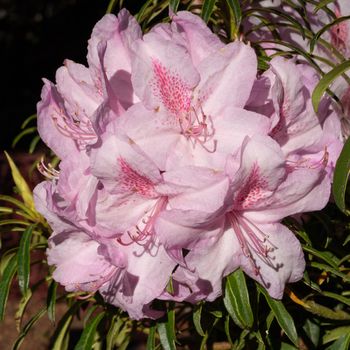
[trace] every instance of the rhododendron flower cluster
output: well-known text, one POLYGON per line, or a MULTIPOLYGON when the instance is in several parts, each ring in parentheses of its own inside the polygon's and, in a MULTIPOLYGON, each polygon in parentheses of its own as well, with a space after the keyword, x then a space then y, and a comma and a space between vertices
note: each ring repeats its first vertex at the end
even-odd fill
POLYGON ((53 230, 47 253, 49 264, 55 267, 53 277, 69 291, 90 293, 99 292, 107 302, 126 310, 132 318, 159 317, 163 313, 152 306, 155 299, 196 302, 200 300, 213 300, 222 294, 222 279, 239 267, 262 285, 273 298, 281 298, 286 283, 301 280, 305 265, 302 249, 295 235, 281 221, 287 216, 323 208, 329 199, 333 168, 341 147, 339 122, 325 97, 316 116, 309 95, 319 79, 312 68, 280 57, 272 59, 268 71, 258 75, 256 54, 249 44, 237 41, 225 45, 194 13, 182 12, 172 15, 171 23, 158 24, 144 35, 136 21, 125 9, 118 16, 106 15, 95 26, 88 47, 88 67, 67 60, 57 72, 55 84, 45 80, 41 100, 38 104, 38 127, 41 137, 61 160, 58 170, 41 163, 40 170, 48 178, 35 188, 36 207, 46 218, 53 230))

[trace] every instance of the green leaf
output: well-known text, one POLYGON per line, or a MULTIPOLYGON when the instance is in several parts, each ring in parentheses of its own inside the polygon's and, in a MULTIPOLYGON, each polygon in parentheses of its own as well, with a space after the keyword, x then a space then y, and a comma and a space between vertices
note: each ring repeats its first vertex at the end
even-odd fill
POLYGON ((195 308, 195 309, 193 313, 193 322, 196 330, 198 334, 202 336, 203 337, 205 336, 205 332, 204 332, 202 327, 201 324, 202 305, 202 303, 195 308))
POLYGON ((314 12, 315 13, 316 13, 322 8, 329 4, 334 2, 334 0, 323 0, 315 7, 314 12))
POLYGON ((242 18, 242 13, 239 0, 227 0, 227 2, 229 6, 232 11, 233 19, 233 25, 231 29, 231 37, 232 39, 236 38, 238 33, 242 18))
POLYGON ((230 315, 234 321, 239 327, 244 328, 252 328, 254 320, 253 314, 250 303, 248 290, 246 284, 244 273, 239 269, 227 277, 226 281, 225 290, 224 303, 227 310, 230 315))
POLYGON ((61 319, 57 327, 53 336, 53 345, 50 350, 62 350, 66 348, 66 344, 68 333, 67 333, 70 325, 72 321, 74 315, 77 311, 83 302, 84 301, 78 301, 73 304, 67 311, 61 319))
POLYGON ((319 269, 325 271, 329 272, 341 278, 345 281, 350 282, 350 277, 347 275, 339 271, 338 268, 334 268, 327 265, 316 262, 311 262, 310 265, 311 266, 319 269))
POLYGON ((265 289, 258 284, 256 284, 258 289, 264 296, 274 315, 277 321, 288 337, 293 343, 296 346, 298 346, 298 337, 293 319, 286 309, 282 302, 283 301, 272 299, 265 289))
POLYGON ((161 344, 162 345, 164 350, 176 350, 176 346, 175 343, 176 339, 175 328, 175 314, 174 310, 170 310, 167 314, 167 321, 165 322, 160 322, 157 326, 161 344))
POLYGON ((12 143, 11 147, 14 148, 20 140, 21 139, 26 135, 31 134, 35 132, 36 132, 37 128, 35 127, 31 127, 29 128, 28 128, 19 133, 14 139, 12 143))
POLYGON ((340 23, 346 20, 350 19, 350 16, 345 16, 343 17, 339 17, 330 23, 329 23, 321 28, 314 36, 310 42, 310 51, 313 52, 315 46, 318 40, 321 36, 322 34, 331 29, 331 27, 340 23))
POLYGON ((336 341, 330 346, 325 349, 327 350, 348 350, 350 347, 350 332, 348 333, 343 335, 336 341))
POLYGON ((303 329, 315 348, 317 348, 319 344, 320 340, 320 325, 313 321, 314 320, 307 319, 305 322, 304 326, 303 324, 303 329))
POLYGON ((350 139, 349 137, 344 145, 340 155, 336 163, 333 180, 332 190, 335 202, 339 209, 345 214, 349 215, 349 210, 346 209, 345 197, 347 184, 349 175, 350 165, 350 139))
POLYGON ((46 302, 48 317, 51 322, 55 323, 55 315, 56 307, 55 309, 56 303, 56 297, 57 283, 53 280, 51 280, 48 290, 46 302))
POLYGON ((175 13, 176 13, 180 2, 180 0, 170 0, 169 3, 170 9, 175 13))
POLYGON ((28 208, 35 212, 33 197, 32 193, 23 177, 22 176, 19 171, 12 159, 8 154, 6 151, 4 151, 11 169, 13 179, 21 197, 22 197, 25 204, 28 208))
POLYGON ((345 334, 350 334, 350 326, 340 326, 342 327, 335 328, 328 331, 326 331, 326 332, 322 339, 322 344, 325 344, 338 339, 345 334))
POLYGON ((110 1, 107 8, 106 13, 107 14, 112 13, 116 5, 117 1, 118 0, 110 0, 110 1))
POLYGON ((77 344, 74 349, 75 350, 88 350, 92 349, 93 343, 97 328, 98 325, 104 316, 106 314, 103 312, 99 314, 94 318, 86 325, 80 338, 77 344))
POLYGON ((39 310, 28 322, 24 327, 23 329, 17 338, 15 342, 12 347, 12 350, 18 350, 21 345, 25 337, 32 327, 46 312, 46 308, 42 308, 44 309, 39 310))
POLYGON ((332 260, 327 254, 326 252, 319 251, 309 246, 307 246, 303 245, 303 250, 319 258, 324 261, 330 266, 336 269, 338 268, 337 263, 332 260))
POLYGON ((149 334, 147 339, 146 350, 155 350, 155 338, 156 330, 155 326, 151 326, 149 329, 149 334))
POLYGON ((206 23, 208 22, 213 11, 215 6, 216 0, 204 0, 201 13, 201 16, 206 23))
POLYGON ((17 257, 18 261, 18 281, 21 292, 23 296, 27 295, 29 285, 30 275, 30 246, 32 234, 33 229, 34 225, 31 225, 24 231, 21 238, 17 257))
POLYGON ((307 310, 312 313, 321 317, 333 320, 350 320, 350 315, 342 310, 338 309, 337 310, 333 310, 329 308, 319 304, 311 300, 303 301, 305 302, 303 303, 307 305, 307 310))
POLYGON ((332 82, 350 68, 350 60, 347 60, 338 65, 322 77, 316 86, 312 94, 312 102, 315 112, 317 112, 322 97, 325 92, 329 87, 332 82))
POLYGON ((31 290, 29 289, 28 289, 25 295, 22 297, 17 310, 15 317, 16 328, 18 332, 20 331, 22 319, 27 306, 29 301, 30 301, 32 294, 31 290))
POLYGON ((1 322, 4 318, 5 310, 9 292, 9 290, 12 280, 17 268, 17 256, 13 255, 7 264, 7 265, 2 276, 1 275, 0 288, 0 320, 1 322))

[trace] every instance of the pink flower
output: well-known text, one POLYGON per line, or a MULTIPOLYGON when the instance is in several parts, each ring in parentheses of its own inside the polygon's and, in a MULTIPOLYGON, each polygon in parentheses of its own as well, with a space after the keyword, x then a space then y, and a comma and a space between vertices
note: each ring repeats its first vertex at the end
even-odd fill
POLYGON ((63 65, 56 73, 56 86, 45 79, 40 102, 37 106, 38 116, 38 130, 44 142, 62 159, 68 156, 72 152, 85 149, 89 145, 94 144, 97 140, 101 122, 96 114, 102 108, 110 110, 109 119, 117 117, 121 112, 135 102, 130 77, 130 47, 133 41, 142 36, 139 26, 126 10, 122 10, 117 18, 113 15, 107 15, 96 24, 89 42, 88 51, 88 58, 89 68, 66 59, 63 65))
POLYGON ((239 267, 265 287, 274 298, 281 298, 286 283, 300 280, 305 264, 300 244, 291 231, 280 223, 285 216, 322 208, 329 198, 330 180, 340 143, 337 137, 339 128, 328 110, 328 101, 324 102, 320 117, 313 114, 309 96, 317 78, 310 71, 283 59, 273 59, 269 70, 257 80, 257 58, 252 48, 238 41, 225 45, 209 30, 200 18, 185 11, 173 16, 171 24, 160 24, 142 37, 139 26, 125 10, 117 18, 108 14, 96 25, 89 43, 88 68, 69 62, 57 72, 57 87, 47 81, 43 90, 42 101, 38 104, 39 130, 44 140, 62 160, 58 170, 42 167, 49 180, 35 188, 36 207, 47 219, 53 229, 47 253, 49 264, 56 267, 53 277, 70 291, 100 292, 106 301, 126 310, 132 318, 157 317, 161 314, 152 309, 152 301, 158 298, 193 301, 214 299, 221 294, 222 278, 239 267), (172 296, 164 291, 171 278, 176 290, 172 296))

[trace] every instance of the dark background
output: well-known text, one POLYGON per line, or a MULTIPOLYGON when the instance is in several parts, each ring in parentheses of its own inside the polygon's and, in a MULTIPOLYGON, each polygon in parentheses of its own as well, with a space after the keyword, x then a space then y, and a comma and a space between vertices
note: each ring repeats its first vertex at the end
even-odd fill
MULTIPOLYGON (((20 132, 20 126, 25 119, 36 112, 36 104, 39 100, 42 85, 41 78, 45 77, 54 82, 55 72, 62 64, 64 59, 68 58, 77 62, 86 64, 87 43, 94 25, 104 14, 110 0, 0 0, 0 84, 1 88, 0 95, 0 116, 1 120, 0 135, 0 149, 5 149, 11 151, 11 145, 13 138, 20 132)), ((28 136, 18 143, 17 149, 27 150, 32 136, 28 136)), ((135 1, 139 5, 144 1, 135 1)))

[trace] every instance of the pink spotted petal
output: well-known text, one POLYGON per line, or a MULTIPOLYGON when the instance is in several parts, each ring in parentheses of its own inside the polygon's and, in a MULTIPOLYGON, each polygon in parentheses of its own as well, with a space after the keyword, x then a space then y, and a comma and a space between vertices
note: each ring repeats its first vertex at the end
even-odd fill
POLYGON ((286 176, 285 163, 285 159, 279 145, 269 137, 260 136, 256 136, 250 139, 246 139, 242 147, 241 155, 240 168, 235 174, 230 174, 233 178, 232 188, 234 193, 233 205, 236 210, 248 210, 257 206, 260 202, 264 202, 273 195, 276 189, 281 183, 286 176))
POLYGON ((181 112, 189 110, 191 102, 192 91, 199 81, 199 75, 193 64, 190 56, 188 52, 184 47, 164 38, 158 34, 151 32, 146 35, 134 45, 134 53, 132 63, 132 80, 133 86, 137 95, 147 108, 157 110, 166 110, 175 117, 181 112))

